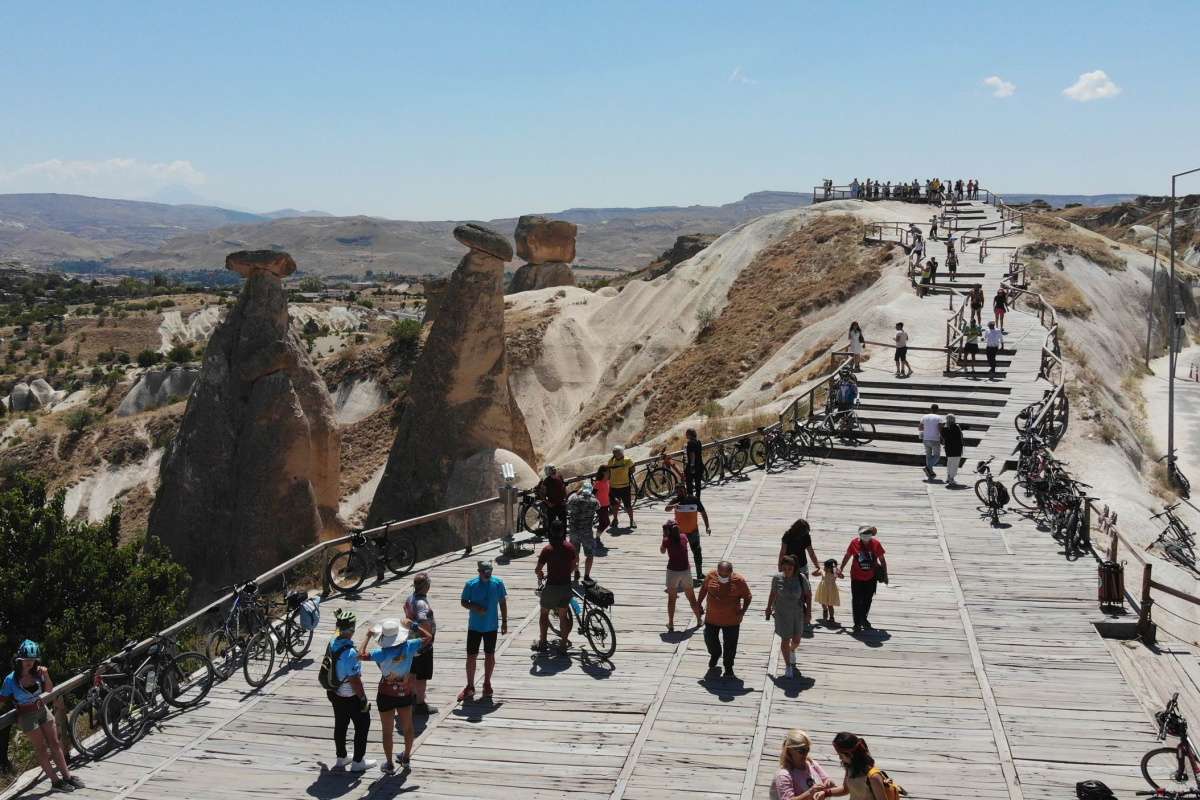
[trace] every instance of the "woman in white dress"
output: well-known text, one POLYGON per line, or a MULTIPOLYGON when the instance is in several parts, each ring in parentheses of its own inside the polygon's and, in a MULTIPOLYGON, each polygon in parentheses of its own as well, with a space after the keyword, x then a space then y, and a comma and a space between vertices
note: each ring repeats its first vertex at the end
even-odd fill
POLYGON ((853 360, 854 368, 854 372, 862 372, 860 364, 865 345, 865 340, 858 322, 854 321, 850 326, 848 336, 849 343, 848 350, 853 360))

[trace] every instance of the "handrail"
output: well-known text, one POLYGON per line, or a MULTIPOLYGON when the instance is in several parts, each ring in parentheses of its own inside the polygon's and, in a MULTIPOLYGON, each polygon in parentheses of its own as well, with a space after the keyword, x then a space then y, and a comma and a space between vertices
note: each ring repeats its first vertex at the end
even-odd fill
MULTIPOLYGON (((779 423, 770 427, 785 430, 789 421, 794 428, 798 423, 800 406, 807 400, 808 404, 808 412, 805 419, 815 417, 815 396, 818 390, 827 385, 832 389, 832 385, 836 378, 843 368, 853 365, 853 358, 847 357, 828 374, 822 378, 804 393, 793 400, 779 415, 779 423)), ((831 361, 836 360, 837 352, 831 355, 831 361)))
MULTIPOLYGON (((253 579, 255 583, 263 584, 326 550, 349 542, 357 535, 364 534, 369 535, 417 526, 493 504, 504 502, 504 496, 493 497, 408 519, 390 522, 365 530, 321 542, 280 564, 269 569, 261 575, 253 579)), ((130 656, 135 658, 152 645, 157 636, 171 637, 187 628, 234 597, 234 592, 229 592, 154 635, 139 642, 131 651, 130 656)), ((44 701, 50 702, 84 685, 90 680, 94 668, 90 668, 56 685, 54 689, 43 696, 44 701)), ((15 723, 17 713, 14 709, 0 715, 0 730, 15 723)))

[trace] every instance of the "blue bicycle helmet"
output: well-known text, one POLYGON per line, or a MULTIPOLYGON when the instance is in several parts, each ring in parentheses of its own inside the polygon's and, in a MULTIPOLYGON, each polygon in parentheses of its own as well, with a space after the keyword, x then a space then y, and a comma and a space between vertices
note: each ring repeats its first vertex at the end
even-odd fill
POLYGON ((40 659, 41 650, 39 645, 32 640, 26 639, 18 646, 16 653, 16 657, 22 659, 32 659, 36 660, 40 659))

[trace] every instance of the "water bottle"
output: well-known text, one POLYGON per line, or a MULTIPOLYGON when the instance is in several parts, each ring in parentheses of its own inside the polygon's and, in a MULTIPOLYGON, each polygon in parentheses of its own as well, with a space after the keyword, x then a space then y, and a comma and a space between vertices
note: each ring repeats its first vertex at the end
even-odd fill
POLYGON ((157 688, 157 674, 155 669, 152 668, 147 670, 145 681, 146 693, 149 697, 153 697, 157 688))
POLYGON ((581 606, 577 597, 572 596, 570 600, 570 606, 575 615, 577 616, 581 615, 582 611, 581 606))

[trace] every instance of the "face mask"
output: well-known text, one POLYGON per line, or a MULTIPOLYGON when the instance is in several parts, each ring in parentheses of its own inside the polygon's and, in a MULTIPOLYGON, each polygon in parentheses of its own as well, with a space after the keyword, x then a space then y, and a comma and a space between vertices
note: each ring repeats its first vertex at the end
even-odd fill
POLYGON ((731 576, 726 576, 718 575, 718 579, 720 583, 725 584, 729 583, 731 579, 731 576))
POLYGON ((873 534, 867 534, 863 533, 865 534, 860 534, 860 540, 864 543, 868 543, 873 539, 873 534))

